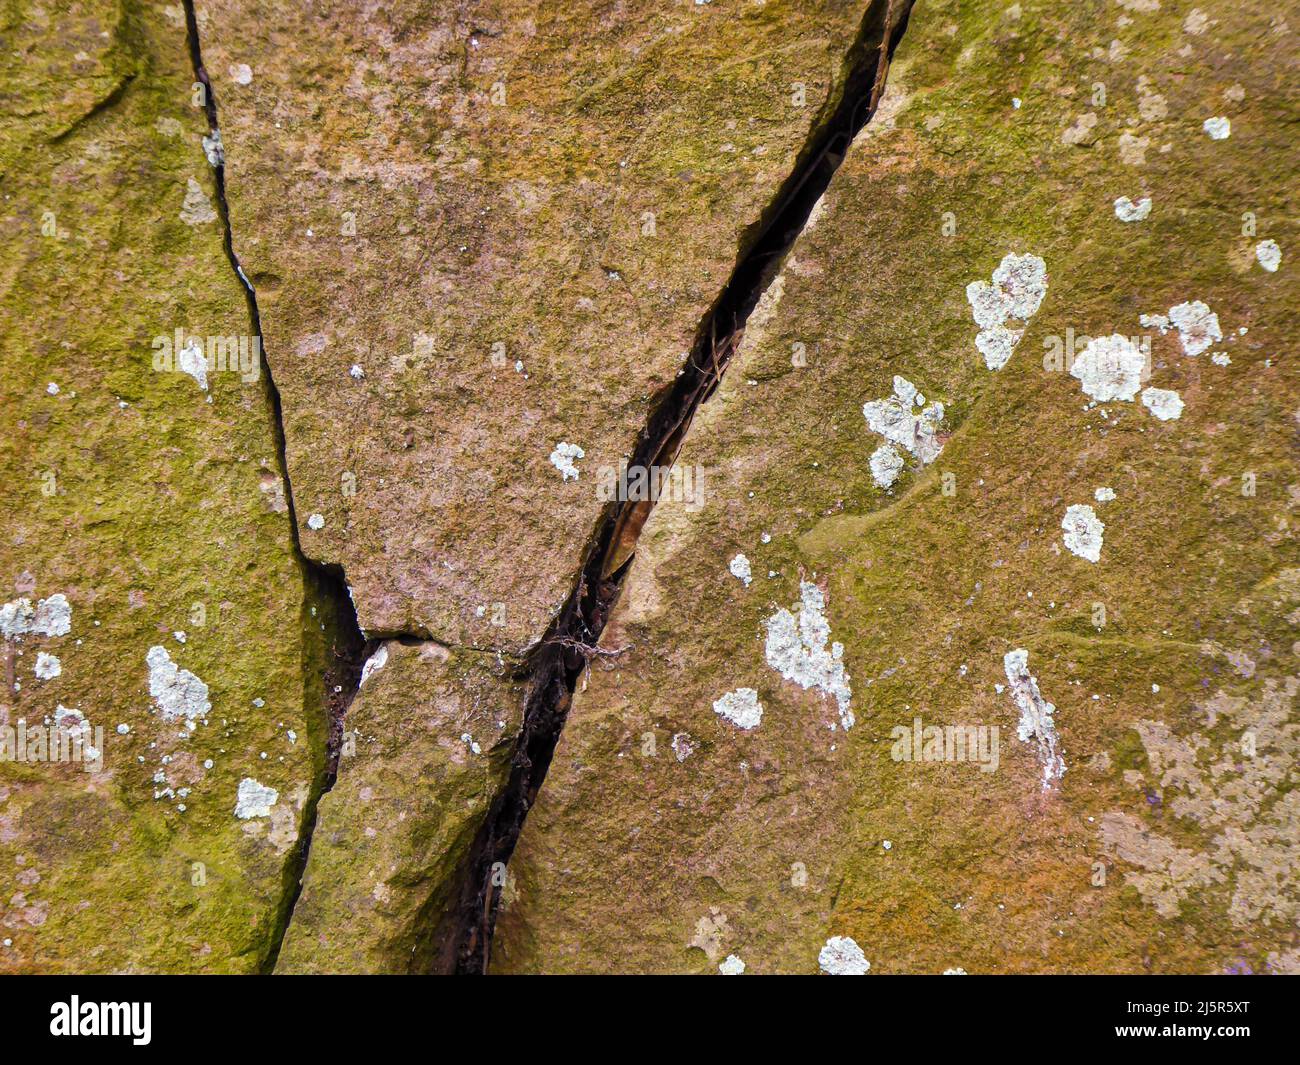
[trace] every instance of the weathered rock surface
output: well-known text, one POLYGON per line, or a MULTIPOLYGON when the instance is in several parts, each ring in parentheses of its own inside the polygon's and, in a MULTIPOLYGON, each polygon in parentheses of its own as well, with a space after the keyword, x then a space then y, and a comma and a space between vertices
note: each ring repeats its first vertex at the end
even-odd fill
POLYGON ((457 878, 488 809, 507 777, 524 698, 496 656, 450 650, 429 642, 414 647, 387 640, 369 660, 366 677, 348 712, 337 782, 321 800, 302 891, 276 967, 277 972, 419 973, 445 967, 451 937, 444 920, 452 915, 457 878))
POLYGON ((1293 265, 1297 32, 1261 0, 920 1, 889 76, 889 91, 770 284, 715 395, 697 412, 678 462, 694 492, 661 501, 645 527, 598 655, 573 636, 600 629, 616 584, 602 568, 542 649, 607 509, 608 473, 630 454, 731 278, 836 115, 872 73, 860 38, 889 4, 830 0, 649 4, 201 2, 194 14, 221 131, 211 137, 187 47, 183 7, 17 4, 0 19, 0 456, 7 485, 0 558, 0 971, 422 972, 475 964, 492 908, 468 903, 541 784, 507 873, 491 957, 494 972, 1278 972, 1299 970, 1300 555, 1295 538, 1300 384, 1291 367, 1300 303, 1293 265), (224 157, 234 250, 253 285, 277 389, 249 358, 250 308, 224 248, 226 213, 213 169, 224 157), (372 654, 357 697, 350 590, 372 654), (80 760, 53 760, 29 735, 81 741, 80 760), (548 728, 570 713, 549 768, 548 728))
MULTIPOLYGON (((770 289, 718 394, 700 411, 680 462, 708 468, 704 509, 662 501, 648 524, 604 646, 628 650, 597 665, 577 696, 541 796, 523 830, 493 948, 494 971, 717 971, 732 954, 757 974, 861 968, 841 937, 852 937, 875 972, 1280 971, 1295 967, 1300 828, 1294 796, 1297 725, 1297 378, 1289 369, 1297 323, 1288 125, 1295 122, 1296 35, 1268 4, 970 4, 922 0, 891 71, 889 92, 770 289), (1182 410, 1160 395, 1093 401, 1070 362, 1094 336, 1135 338, 1141 387, 1178 392, 1182 410), (933 726, 971 728, 972 752, 935 746, 933 726), (1147 217, 1124 222, 1118 198, 1150 199, 1147 217), (1279 270, 1256 257, 1262 240, 1281 246, 1279 270), (1226 140, 1206 131, 1211 118, 1231 121, 1226 140)), ((1123 386, 1124 359, 1093 366, 1123 386)))
POLYGON ((343 563, 363 629, 372 634, 411 633, 451 644, 519 651, 539 640, 571 588, 604 502, 597 495, 598 471, 626 457, 657 395, 675 380, 702 317, 725 283, 741 243, 792 170, 810 131, 835 102, 864 7, 845 0, 739 5, 455 3, 302 4, 207 0, 198 9, 204 57, 219 102, 236 251, 258 291, 268 354, 284 399, 290 470, 302 518, 318 513, 324 524, 300 530, 308 556, 343 563))
POLYGON ((257 971, 274 942, 302 815, 325 739, 303 679, 320 670, 308 628, 318 628, 294 554, 264 379, 231 371, 206 373, 206 390, 190 373, 154 371, 155 337, 248 337, 244 295, 223 253, 213 178, 200 142, 207 125, 191 101, 192 78, 180 11, 91 1, 72 5, 12 4, 5 14, 0 64, 0 366, 4 531, 0 552, 4 682, 0 701, 0 912, 0 971, 257 971), (50 740, 85 739, 78 761, 51 761, 50 740))

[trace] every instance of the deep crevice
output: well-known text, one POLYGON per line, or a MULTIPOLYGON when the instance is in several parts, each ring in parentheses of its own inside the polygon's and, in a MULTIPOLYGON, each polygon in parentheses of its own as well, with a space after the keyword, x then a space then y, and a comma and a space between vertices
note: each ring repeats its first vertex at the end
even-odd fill
MULTIPOLYGON (((235 252, 225 185, 224 156, 213 165, 218 215, 223 227, 223 250, 244 291, 253 336, 262 339, 262 374, 272 425, 279 473, 283 485, 294 554, 303 573, 303 631, 307 646, 307 667, 304 678, 304 705, 317 726, 312 737, 315 765, 314 777, 306 803, 298 844, 286 869, 282 896, 270 942, 259 965, 262 972, 273 971, 299 895, 308 858, 320 800, 335 784, 345 715, 358 689, 362 664, 377 641, 362 632, 341 566, 312 559, 303 552, 289 472, 282 403, 267 357, 256 293, 235 252)), ((202 58, 194 0, 184 0, 189 52, 196 80, 203 86, 205 112, 211 136, 216 137, 220 128, 215 96, 202 58)))
MULTIPOLYGON (((447 914, 433 916, 437 971, 476 974, 487 972, 500 895, 500 872, 509 860, 550 765, 577 683, 598 643, 621 589, 638 537, 654 502, 612 503, 601 518, 586 551, 577 584, 532 657, 523 724, 507 785, 496 799, 473 845, 453 894, 456 903, 447 914)), ((742 237, 741 251, 729 280, 701 322, 683 371, 658 398, 629 460, 629 467, 671 466, 679 452, 696 410, 713 394, 742 337, 745 324, 860 130, 867 124, 880 102, 890 59, 905 30, 914 0, 872 0, 843 64, 842 93, 823 120, 815 122, 793 170, 760 220, 742 237)))

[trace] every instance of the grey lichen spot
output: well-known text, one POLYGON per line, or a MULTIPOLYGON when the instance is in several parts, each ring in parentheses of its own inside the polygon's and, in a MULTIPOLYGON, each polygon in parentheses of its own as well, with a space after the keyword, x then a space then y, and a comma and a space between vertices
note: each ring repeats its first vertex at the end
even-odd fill
POLYGON ((269 817, 279 797, 276 789, 263 785, 253 778, 245 777, 238 783, 236 804, 234 811, 235 816, 242 820, 264 817, 269 817))
POLYGON ((1115 810, 1100 818, 1101 841, 1109 854, 1135 867, 1124 878, 1163 917, 1175 917, 1185 902, 1224 905, 1231 925, 1242 929, 1259 920, 1294 926, 1300 916, 1300 795, 1292 787, 1295 763, 1300 755, 1300 731, 1293 723, 1300 676, 1265 680, 1255 697, 1233 696, 1221 690, 1196 709, 1206 731, 1179 736, 1164 722, 1146 720, 1134 724, 1148 756, 1140 785, 1161 795, 1162 809, 1180 822, 1179 842, 1155 831, 1133 814, 1115 810), (1243 757, 1242 736, 1252 736, 1254 755, 1243 757))
POLYGON ((1168 315, 1169 323, 1179 331, 1182 346, 1186 355, 1197 356, 1224 338, 1216 315, 1202 300, 1183 302, 1171 308, 1168 315))
POLYGON ((867 402, 863 407, 863 414, 870 429, 892 443, 904 448, 924 465, 934 461, 942 451, 942 444, 936 437, 944 416, 944 405, 937 401, 922 407, 918 412, 913 409, 924 401, 913 384, 901 376, 894 376, 894 394, 888 398, 867 402))
POLYGON ((894 447, 888 444, 883 444, 870 455, 869 464, 874 481, 879 487, 888 488, 895 482, 901 473, 905 462, 894 447))
POLYGON ((1091 339, 1070 367, 1070 374, 1080 381, 1083 391, 1095 401, 1133 401, 1141 385, 1146 366, 1146 356, 1132 341, 1120 334, 1113 334, 1109 336, 1091 339))
POLYGON ((1173 390, 1154 388, 1146 388, 1141 395, 1142 403, 1157 419, 1163 421, 1175 420, 1179 418, 1184 408, 1184 404, 1178 392, 1173 390))
POLYGON ((176 361, 177 369, 193 377, 203 391, 208 391, 207 372, 207 362, 202 345, 196 339, 190 339, 177 354, 176 361))
POLYGON ((51 680, 61 675, 62 671, 60 659, 55 656, 42 651, 38 653, 33 672, 36 677, 41 680, 51 680))
POLYGON ((21 597, 0 606, 0 635, 9 640, 18 639, 27 634, 55 637, 67 634, 70 630, 72 614, 71 606, 63 593, 57 593, 46 599, 41 599, 34 608, 29 598, 21 597))
POLYGON ((205 719, 211 707, 208 686, 193 673, 180 668, 172 661, 168 652, 163 646, 156 645, 147 651, 146 662, 149 668, 149 682, 150 692, 164 720, 184 719, 187 723, 205 719))
POLYGON ((819 952, 818 961, 821 971, 829 975, 864 975, 870 970, 870 964, 861 948, 853 938, 845 936, 834 936, 829 938, 819 952))
POLYGON ((843 646, 838 641, 830 645, 830 627, 824 613, 825 601, 821 588, 805 580, 802 584, 798 618, 789 610, 781 608, 764 622, 767 632, 765 653, 769 665, 784 677, 806 689, 815 688, 836 699, 841 726, 847 731, 856 722, 851 707, 850 678, 843 666, 843 646))
POLYGON ((202 146, 209 163, 215 168, 224 165, 224 147, 221 134, 219 129, 213 129, 210 134, 202 138, 202 146))
POLYGON ((1218 116, 1204 120, 1203 127, 1206 134, 1213 140, 1224 140, 1229 138, 1231 133, 1231 123, 1229 118, 1218 116))
POLYGON ((579 479, 580 471, 575 464, 575 460, 585 459, 585 452, 583 448, 577 445, 562 441, 558 443, 550 454, 549 459, 552 465, 561 472, 563 481, 579 479))
POLYGON ((1064 534, 1063 540, 1067 549, 1077 556, 1094 563, 1099 561, 1103 542, 1104 524, 1097 516, 1092 506, 1087 504, 1076 504, 1068 507, 1061 524, 1064 534))
POLYGON ((1258 243, 1255 248, 1255 256, 1261 267, 1266 271, 1271 273, 1277 271, 1280 265, 1282 256, 1280 247, 1276 241, 1271 239, 1266 239, 1258 243))
POLYGON ((752 688, 742 687, 723 695, 713 703, 713 710, 722 717, 741 729, 748 731, 757 727, 761 723, 763 708, 758 698, 758 693, 752 688))
POLYGON ((1026 323, 1038 310, 1046 293, 1049 281, 1044 260, 1033 254, 1007 254, 994 271, 991 284, 982 280, 969 283, 965 293, 980 331, 976 338, 976 344, 989 370, 998 370, 1006 363, 1024 333, 1026 323))
POLYGON ((196 180, 189 178, 187 182, 187 189, 179 216, 182 221, 191 226, 205 225, 216 221, 217 214, 208 196, 196 180))
POLYGON ((1121 196, 1113 202, 1115 216, 1121 221, 1128 223, 1141 221, 1149 217, 1152 205, 1151 197, 1144 197, 1135 202, 1126 196, 1121 196))
POLYGON ((358 687, 364 686, 369 678, 384 667, 388 660, 389 652, 387 643, 382 643, 364 663, 358 687))
POLYGON ((1037 745, 1039 763, 1042 767, 1042 786, 1045 791, 1062 778, 1066 767, 1059 749, 1059 740, 1054 723, 1055 706, 1041 695, 1036 678, 1028 670, 1028 652, 1024 649, 1016 649, 1004 654, 1004 671, 1008 681, 1010 694, 1021 714, 1018 726, 1018 737, 1023 742, 1033 742, 1037 745))

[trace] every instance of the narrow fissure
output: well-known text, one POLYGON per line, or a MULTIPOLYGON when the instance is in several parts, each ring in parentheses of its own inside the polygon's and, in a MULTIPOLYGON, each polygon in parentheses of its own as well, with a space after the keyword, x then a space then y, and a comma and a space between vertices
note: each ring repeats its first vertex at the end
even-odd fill
MULTIPOLYGON (((362 663, 376 641, 363 635, 341 566, 310 559, 302 549, 288 464, 281 396, 270 368, 255 290, 235 253, 225 186, 224 157, 219 154, 213 166, 218 213, 223 229, 223 250, 244 291, 253 335, 262 339, 262 371, 273 430, 279 474, 282 480, 294 552, 304 577, 303 630, 307 646, 303 704, 309 708, 320 706, 318 735, 312 737, 317 765, 304 811, 302 829, 293 857, 286 870, 282 898, 271 940, 259 967, 265 973, 273 971, 301 889, 320 800, 335 784, 345 715, 359 687, 362 663)), ((194 0, 184 0, 189 52, 196 80, 203 86, 205 112, 211 137, 216 139, 220 128, 214 92, 202 58, 194 0)))
MULTIPOLYGON (((597 647, 654 501, 610 503, 589 543, 575 588, 533 654, 523 723, 509 779, 481 827, 453 892, 454 906, 447 914, 432 916, 436 970, 477 975, 487 971, 505 869, 548 770, 578 681, 597 647)), ((696 410, 712 396, 742 336, 749 317, 858 134, 875 112, 882 94, 890 60, 906 28, 914 0, 872 0, 843 64, 843 94, 811 132, 793 170, 762 217, 745 235, 737 262, 726 285, 702 320, 683 371, 659 397, 628 461, 631 467, 669 467, 676 459, 696 410)))

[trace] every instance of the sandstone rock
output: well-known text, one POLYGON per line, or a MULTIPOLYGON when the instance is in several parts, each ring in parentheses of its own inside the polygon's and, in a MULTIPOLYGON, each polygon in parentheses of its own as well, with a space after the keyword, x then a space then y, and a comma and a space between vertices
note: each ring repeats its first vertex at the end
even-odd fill
POLYGON ((699 323, 726 280, 740 244, 789 175, 811 130, 838 97, 844 61, 864 15, 860 5, 825 2, 744 6, 580 3, 542 11, 483 0, 441 9, 400 1, 366 8, 208 0, 199 7, 204 55, 219 101, 236 250, 258 290, 270 361, 284 397, 291 477, 305 514, 320 512, 327 524, 301 533, 308 556, 343 564, 366 632, 428 635, 442 642, 518 651, 538 641, 575 582, 584 548, 605 503, 597 496, 598 475, 627 456, 657 397, 678 375, 699 323), (583 449, 574 478, 550 458, 560 444, 583 449), (356 495, 340 490, 350 472, 356 495))
POLYGON ((523 696, 494 655, 448 650, 431 642, 411 647, 389 640, 376 653, 383 667, 371 669, 349 710, 337 782, 321 800, 302 892, 277 965, 277 972, 425 973, 434 965, 446 969, 458 876, 488 809, 506 779, 518 733, 523 696))
POLYGON ((241 289, 224 255, 219 221, 190 224, 180 216, 190 188, 215 201, 214 179, 199 142, 207 127, 192 101, 183 23, 155 9, 91 2, 60 6, 23 4, 6 16, 3 127, 0 131, 0 372, 4 394, 0 448, 4 472, 0 603, 31 604, 33 627, 7 627, 0 716, 0 864, 0 972, 257 971, 276 939, 303 812, 324 752, 319 680, 308 692, 303 677, 319 673, 320 613, 304 589, 287 516, 270 507, 266 484, 280 484, 273 424, 263 378, 227 371, 208 374, 206 391, 172 360, 170 373, 152 368, 176 333, 248 339, 249 319, 241 289), (236 818, 237 792, 244 777, 257 780, 277 796, 263 816, 236 818), (34 739, 40 729, 84 739, 80 761, 51 762, 34 739), (20 728, 38 761, 15 760, 20 728), (63 622, 47 623, 62 602, 63 622))
POLYGON ((1300 840, 1285 781, 1296 722, 1294 376, 1284 372, 1295 283, 1239 264, 1252 245, 1238 235, 1247 209, 1270 233, 1286 226, 1286 94, 1274 73, 1295 60, 1294 34, 1269 32, 1267 7, 1212 4, 1213 36, 1185 38, 1176 11, 1136 14, 1118 29, 1077 4, 1020 4, 1018 21, 990 5, 919 4, 889 76, 889 126, 867 126, 831 185, 821 214, 795 244, 715 398, 700 411, 679 462, 706 465, 710 490, 701 512, 662 502, 649 521, 604 644, 630 647, 578 692, 549 774, 510 866, 518 888, 497 924, 494 971, 715 971, 724 954, 742 956, 748 972, 814 972, 829 938, 851 937, 876 972, 1267 971, 1289 944, 1300 840), (1182 418, 1161 422, 1137 402, 1089 403, 1061 354, 1116 331, 1150 346, 1146 383, 1180 393, 1182 418), (1000 371, 986 367, 966 291, 1012 254, 1042 257, 1048 288, 1000 371), (943 406, 934 461, 914 459, 887 489, 873 479, 868 458, 883 440, 863 419, 863 404, 901 391, 943 406), (800 600, 801 583, 821 590, 825 616, 798 620, 809 662, 839 641, 856 721, 846 732, 835 697, 772 668, 770 619, 800 600), (1059 738, 1064 777, 1045 781, 1042 752, 1009 689, 1003 656, 1022 648, 1059 738), (1228 362, 1186 355, 1176 332, 1143 327, 1138 316, 1203 299, 1222 323, 1228 362), (917 726, 1000 731, 996 771, 923 743, 909 759, 917 726), (1106 536, 1096 564, 1064 550, 1060 525, 1068 505, 1093 501, 1098 486, 1114 486, 1114 499, 1096 504, 1106 536), (714 699, 740 685, 756 689, 764 711, 759 727, 742 732, 712 712, 714 699), (1082 107, 1082 87, 1101 82, 1109 95, 1087 152, 1060 141, 1082 107), (1151 195, 1156 207, 1139 228, 1113 216, 1117 195, 1151 195), (1139 119, 1134 78, 1167 96, 1167 117, 1139 119), (1215 143, 1198 133, 1203 117, 1228 109, 1233 138, 1215 143), (1141 168, 1122 155, 1125 135, 1151 140, 1141 168), (751 588, 727 573, 738 551, 751 561, 751 588), (1244 103, 1222 104, 1231 84, 1244 86, 1244 103))

